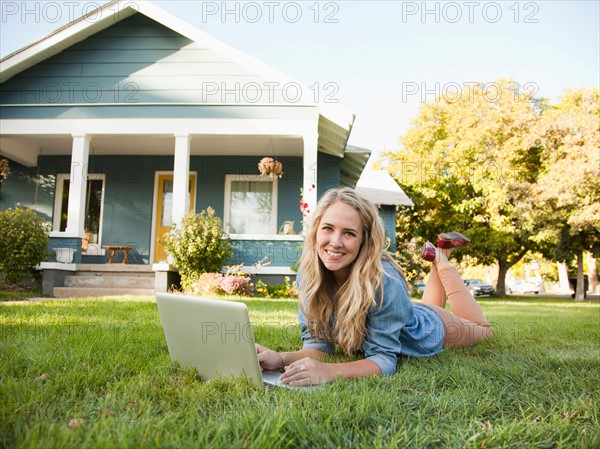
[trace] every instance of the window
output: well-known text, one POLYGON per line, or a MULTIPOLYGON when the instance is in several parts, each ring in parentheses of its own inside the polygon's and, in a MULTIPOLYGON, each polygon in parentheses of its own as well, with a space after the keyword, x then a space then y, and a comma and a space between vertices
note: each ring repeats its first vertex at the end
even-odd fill
POLYGON ((225 201, 224 222, 226 231, 231 234, 276 234, 277 209, 277 178, 266 176, 240 175, 226 175, 225 183, 225 201))
MULTIPOLYGON (((99 243, 99 237, 101 234, 102 214, 104 195, 104 185, 105 175, 99 174, 89 174, 88 178, 86 195, 84 231, 90 233, 90 243, 99 243)), ((57 174, 53 226, 53 230, 58 231, 65 231, 67 224, 69 191, 71 182, 69 174, 57 174)))

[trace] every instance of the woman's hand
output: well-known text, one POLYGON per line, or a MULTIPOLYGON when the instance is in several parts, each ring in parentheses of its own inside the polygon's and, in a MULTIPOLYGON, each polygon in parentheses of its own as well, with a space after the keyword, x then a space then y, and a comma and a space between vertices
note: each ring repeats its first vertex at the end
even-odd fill
POLYGON ((280 378, 280 382, 294 386, 308 386, 322 384, 334 381, 336 376, 333 369, 333 365, 320 362, 310 357, 306 357, 292 363, 284 368, 285 372, 280 378))
POLYGON ((259 344, 255 344, 258 358, 260 366, 263 371, 274 371, 283 368, 285 363, 282 356, 277 352, 269 349, 259 344))

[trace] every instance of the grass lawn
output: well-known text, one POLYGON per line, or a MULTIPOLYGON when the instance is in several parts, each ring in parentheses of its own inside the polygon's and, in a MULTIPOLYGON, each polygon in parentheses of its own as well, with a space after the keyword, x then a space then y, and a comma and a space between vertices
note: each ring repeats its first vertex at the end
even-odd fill
MULTIPOLYGON (((320 391, 308 393, 285 390, 255 390, 249 383, 229 381, 201 382, 193 371, 172 368, 154 298, 122 298, 0 303, 0 405, 0 447, 30 448, 247 447, 278 447, 305 448, 340 447, 592 448, 600 447, 600 304, 525 298, 479 300, 497 332, 494 337, 472 349, 449 350, 433 358, 401 359, 396 376, 337 382, 320 391)), ((296 302, 291 300, 247 299, 256 340, 275 349, 293 350, 300 347, 300 334, 296 322, 296 302)), ((335 360, 348 360, 341 354, 335 360)))

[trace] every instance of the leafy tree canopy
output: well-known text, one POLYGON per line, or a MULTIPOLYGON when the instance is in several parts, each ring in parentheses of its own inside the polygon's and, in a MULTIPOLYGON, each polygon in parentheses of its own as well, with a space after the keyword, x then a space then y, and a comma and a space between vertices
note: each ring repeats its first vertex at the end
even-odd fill
POLYGON ((474 238, 468 252, 476 261, 488 264, 497 261, 499 270, 498 294, 504 294, 504 276, 509 267, 520 260, 527 251, 536 248, 537 242, 533 237, 537 231, 533 211, 537 204, 531 193, 533 185, 537 180, 541 166, 542 148, 533 145, 528 132, 534 127, 546 106, 545 102, 533 98, 513 80, 502 79, 494 83, 471 85, 452 98, 445 97, 423 106, 407 132, 400 140, 400 150, 383 154, 383 163, 416 204, 415 209, 399 213, 398 224, 399 240, 421 242, 434 239, 438 233, 451 230, 461 231, 474 238))

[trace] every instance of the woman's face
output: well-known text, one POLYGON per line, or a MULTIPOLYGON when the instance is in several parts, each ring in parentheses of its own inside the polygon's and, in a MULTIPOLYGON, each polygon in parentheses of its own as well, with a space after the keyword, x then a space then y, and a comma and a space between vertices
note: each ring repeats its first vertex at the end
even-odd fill
POLYGON ((327 269, 333 272, 336 280, 340 286, 348 277, 350 272, 350 266, 359 253, 363 239, 363 228, 359 214, 352 206, 342 202, 336 202, 330 206, 322 217, 317 230, 316 238, 319 257, 327 269))

